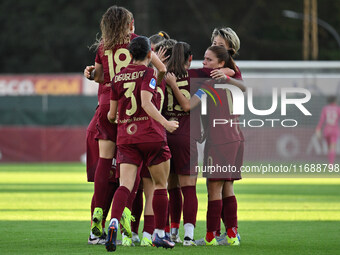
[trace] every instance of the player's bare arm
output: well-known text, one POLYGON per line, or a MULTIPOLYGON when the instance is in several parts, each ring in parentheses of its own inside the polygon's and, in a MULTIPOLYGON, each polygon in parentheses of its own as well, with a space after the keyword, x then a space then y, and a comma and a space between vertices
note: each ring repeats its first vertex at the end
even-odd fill
POLYGON ((165 77, 165 79, 167 83, 171 88, 173 92, 181 107, 183 108, 184 112, 189 112, 190 110, 190 100, 187 99, 179 89, 176 82, 176 76, 172 73, 167 73, 165 77))
POLYGON ((179 89, 176 82, 176 76, 172 73, 168 73, 165 78, 167 83, 171 88, 177 100, 182 108, 184 112, 188 112, 192 109, 199 105, 201 101, 200 102, 200 98, 196 97, 191 97, 191 99, 189 101, 179 89))
POLYGON ((116 119, 117 113, 117 108, 118 102, 115 100, 110 100, 110 109, 107 115, 108 120, 112 123, 114 123, 116 119))
POLYGON ((151 101, 153 94, 148 91, 142 90, 141 93, 141 99, 142 107, 147 114, 152 118, 161 124, 167 131, 172 133, 173 132, 179 127, 179 122, 177 121, 169 121, 164 118, 157 109, 151 101))
POLYGON ((226 75, 231 77, 235 75, 235 71, 233 69, 226 67, 224 68, 219 69, 226 75))

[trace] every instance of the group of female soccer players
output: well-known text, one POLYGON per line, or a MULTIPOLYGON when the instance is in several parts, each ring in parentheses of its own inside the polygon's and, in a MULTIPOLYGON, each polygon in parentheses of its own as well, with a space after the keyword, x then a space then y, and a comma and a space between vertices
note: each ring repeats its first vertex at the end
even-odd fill
POLYGON ((201 245, 240 245, 240 238, 237 231, 237 203, 233 190, 233 181, 241 178, 240 172, 216 176, 207 176, 208 203, 206 236, 200 242, 194 240, 194 231, 198 206, 196 191, 197 172, 192 168, 197 165, 197 142, 206 139, 204 165, 241 166, 243 158, 244 139, 241 131, 237 125, 212 127, 213 119, 220 118, 237 120, 238 116, 232 115, 232 97, 229 90, 213 88, 213 83, 228 83, 245 90, 241 74, 232 57, 239 50, 240 42, 235 32, 229 28, 215 29, 212 34, 212 46, 206 50, 203 63, 204 69, 189 69, 192 59, 191 46, 184 42, 176 42, 163 31, 149 38, 135 35, 133 14, 123 7, 112 6, 104 14, 101 21, 101 38, 95 45, 97 52, 94 66, 87 66, 84 71, 84 76, 99 83, 98 94, 98 107, 87 131, 87 163, 88 181, 94 181, 94 193, 91 205, 91 232, 88 242, 92 244, 105 244, 108 251, 115 251, 118 243, 117 232, 120 226, 123 236, 122 245, 130 246, 139 241, 141 246, 150 246, 173 248, 176 242, 181 242, 178 232, 182 210, 184 225, 184 246, 201 245), (207 100, 208 115, 200 120, 199 104, 206 95, 207 85, 219 95, 219 100, 225 102, 218 109, 211 100, 207 100), (138 236, 139 221, 143 207, 143 190, 145 195, 144 224, 142 241, 138 236), (103 229, 112 200, 111 219, 107 233, 103 229), (191 84, 191 78, 206 78, 206 82, 191 84), (227 232, 221 235, 220 221, 222 217, 227 232), (204 136, 201 135, 201 122, 204 129, 204 136))

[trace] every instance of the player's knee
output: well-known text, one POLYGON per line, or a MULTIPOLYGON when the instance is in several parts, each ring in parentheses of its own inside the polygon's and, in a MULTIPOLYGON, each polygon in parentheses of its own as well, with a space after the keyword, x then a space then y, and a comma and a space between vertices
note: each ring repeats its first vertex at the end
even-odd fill
POLYGON ((185 175, 181 175, 183 176, 179 176, 179 180, 180 184, 181 187, 192 186, 196 186, 197 178, 195 176, 185 175))
POLYGON ((134 182, 130 180, 122 180, 122 177, 120 181, 120 186, 123 186, 127 188, 130 192, 132 191, 134 186, 134 182))
POLYGON ((165 189, 167 188, 167 184, 166 180, 162 180, 160 179, 158 180, 154 180, 154 185, 155 189, 165 189))

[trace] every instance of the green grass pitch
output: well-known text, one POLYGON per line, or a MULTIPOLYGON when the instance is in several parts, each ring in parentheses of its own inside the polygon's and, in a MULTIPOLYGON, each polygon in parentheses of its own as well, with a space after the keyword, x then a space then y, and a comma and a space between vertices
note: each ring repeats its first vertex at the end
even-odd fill
MULTIPOLYGON (((295 254, 340 254, 340 178, 270 178, 263 179, 255 178, 245 178, 235 184, 235 191, 237 195, 238 203, 239 231, 242 238, 241 247, 183 247, 178 245, 172 250, 157 249, 153 247, 124 247, 118 246, 116 254, 205 254, 209 253, 220 254, 295 254)), ((92 246, 87 244, 90 227, 90 204, 94 184, 86 182, 85 166, 80 164, 1 164, 0 169, 0 254, 108 254, 103 246, 92 246)), ((197 186, 199 202, 198 220, 195 235, 196 239, 202 238, 205 234, 205 220, 207 197, 205 185, 205 179, 200 178, 197 186)), ((183 239, 183 228, 180 232, 183 239)))

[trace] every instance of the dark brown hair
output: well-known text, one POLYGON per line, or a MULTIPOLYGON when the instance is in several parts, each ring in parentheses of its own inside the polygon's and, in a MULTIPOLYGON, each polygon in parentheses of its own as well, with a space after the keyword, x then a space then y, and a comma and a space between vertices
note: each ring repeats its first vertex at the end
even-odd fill
POLYGON ((174 46, 172 50, 172 55, 168 62, 167 67, 168 72, 170 72, 174 73, 177 78, 182 78, 186 76, 187 75, 187 71, 185 67, 185 66, 188 62, 189 58, 192 54, 191 48, 189 44, 185 42, 177 42, 174 46))
POLYGON ((157 44, 156 45, 154 49, 155 52, 158 52, 159 49, 162 48, 166 49, 166 51, 164 55, 164 57, 170 57, 166 60, 168 61, 172 54, 172 51, 174 46, 177 42, 176 40, 172 39, 167 39, 169 40, 164 40, 157 44))
POLYGON ((233 51, 233 49, 227 50, 224 47, 220 46, 211 46, 206 50, 209 50, 213 52, 216 56, 218 59, 219 63, 223 61, 225 62, 224 66, 222 67, 227 67, 232 69, 237 72, 237 68, 233 59, 231 56, 231 54, 233 51))

